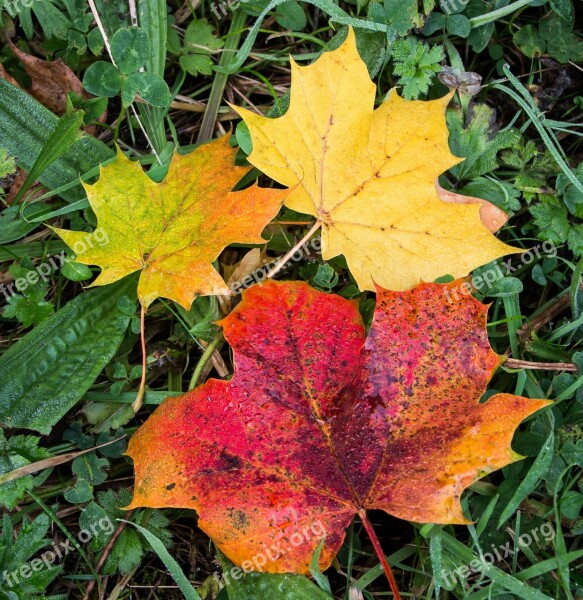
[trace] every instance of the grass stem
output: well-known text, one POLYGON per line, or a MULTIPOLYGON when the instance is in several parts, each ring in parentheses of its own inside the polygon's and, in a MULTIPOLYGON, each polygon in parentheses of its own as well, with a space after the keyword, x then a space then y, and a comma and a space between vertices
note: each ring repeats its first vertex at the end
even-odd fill
POLYGON ((197 386, 204 368, 217 348, 225 339, 220 331, 213 340, 206 348, 197 364, 191 379, 188 390, 192 390, 197 386))
POLYGON ((132 405, 132 408, 136 414, 142 406, 145 392, 147 367, 146 361, 147 357, 146 352, 145 329, 145 309, 141 304, 140 329, 140 333, 142 357, 142 371, 140 385, 137 396, 132 405))

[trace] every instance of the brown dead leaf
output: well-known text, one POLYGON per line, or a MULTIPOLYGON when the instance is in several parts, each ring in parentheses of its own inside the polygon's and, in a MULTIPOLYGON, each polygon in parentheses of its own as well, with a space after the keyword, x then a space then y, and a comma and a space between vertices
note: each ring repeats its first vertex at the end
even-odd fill
POLYGON ((4 79, 13 85, 17 87, 20 87, 17 81, 5 70, 4 66, 0 62, 0 78, 4 79))
MULTIPOLYGON (((18 166, 9 190, 6 194, 5 201, 7 204, 12 205, 14 200, 27 178, 28 172, 19 167, 18 166)), ((28 202, 36 199, 43 195, 47 190, 37 182, 29 192, 28 197, 28 202)))
MULTIPOLYGON (((232 265, 223 265, 223 274, 229 288, 237 282, 242 282, 242 279, 258 270, 268 262, 268 260, 265 249, 254 248, 245 254, 240 261, 232 265)), ((231 296, 221 295, 218 298, 220 307, 223 314, 229 314, 234 306, 234 298, 231 296)))
POLYGON ((227 279, 227 285, 235 284, 246 276, 251 274, 269 262, 265 249, 254 248, 247 253, 245 255, 238 264, 234 265, 227 279))
POLYGON ((67 92, 72 91, 86 99, 87 95, 84 91, 81 82, 70 68, 60 59, 49 62, 28 54, 9 42, 11 48, 15 55, 23 64, 25 70, 31 80, 31 87, 26 91, 51 111, 60 116, 66 112, 67 92))
POLYGON ((186 0, 181 8, 176 11, 175 16, 175 20, 178 25, 182 24, 194 14, 194 12, 200 3, 200 0, 186 0))

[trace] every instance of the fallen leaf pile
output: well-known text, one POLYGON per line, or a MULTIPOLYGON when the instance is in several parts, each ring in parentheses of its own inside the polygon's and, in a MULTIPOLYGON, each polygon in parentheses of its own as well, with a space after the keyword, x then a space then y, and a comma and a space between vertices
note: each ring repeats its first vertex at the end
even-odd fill
POLYGON ((128 452, 136 466, 135 494, 131 506, 196 508, 200 526, 238 566, 269 548, 278 547, 283 553, 263 568, 270 572, 308 572, 319 538, 293 545, 294 538, 317 521, 326 529, 326 539, 320 559, 321 570, 327 568, 343 543, 344 531, 356 514, 375 508, 414 522, 466 523, 460 503, 461 492, 479 478, 520 458, 509 445, 519 422, 549 403, 545 401, 498 393, 484 403, 479 402, 492 375, 503 359, 491 350, 485 328, 487 307, 469 296, 449 305, 443 295, 460 281, 445 285, 423 284, 408 292, 391 292, 379 288, 373 324, 367 338, 356 303, 318 291, 303 282, 265 283, 246 290, 242 303, 220 323, 234 352, 235 373, 231 381, 211 380, 184 396, 167 399, 131 439, 128 452))
POLYGON ((93 185, 85 185, 90 204, 97 217, 97 227, 90 246, 86 241, 88 233, 53 229, 76 253, 78 247, 86 249, 75 258, 81 264, 101 266, 102 272, 92 285, 111 284, 132 272, 141 271, 138 287, 139 302, 146 308, 158 297, 172 299, 188 310, 196 296, 230 294, 229 288, 211 264, 226 246, 233 243, 264 244, 261 232, 279 210, 288 191, 253 186, 238 192, 230 191, 251 168, 234 166, 236 149, 229 147, 228 135, 202 146, 187 155, 174 154, 167 176, 160 185, 152 181, 143 171, 139 163, 130 161, 120 151, 115 162, 102 168, 99 181, 93 185))
POLYGON ((370 80, 366 65, 357 52, 354 33, 351 29, 345 43, 335 51, 325 53, 312 65, 300 67, 292 60, 290 108, 282 117, 270 119, 236 107, 249 129, 254 146, 248 161, 276 181, 293 189, 284 203, 293 210, 315 216, 322 227, 322 254, 325 261, 342 253, 361 290, 375 290, 375 283, 387 289, 404 290, 447 274, 460 278, 475 268, 517 250, 496 239, 480 218, 480 204, 442 202, 435 187, 437 177, 460 162, 449 150, 445 111, 452 95, 434 101, 405 101, 393 90, 382 104, 374 111, 375 86, 370 80))

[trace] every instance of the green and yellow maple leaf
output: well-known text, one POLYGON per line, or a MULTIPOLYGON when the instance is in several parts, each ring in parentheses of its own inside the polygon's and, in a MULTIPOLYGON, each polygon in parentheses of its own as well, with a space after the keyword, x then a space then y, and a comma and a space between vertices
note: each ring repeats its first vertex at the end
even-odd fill
POLYGON ((165 180, 158 184, 148 177, 137 162, 132 162, 120 152, 113 163, 102 168, 100 178, 94 185, 85 185, 90 204, 96 215, 98 228, 91 233, 52 228, 76 254, 76 261, 88 265, 98 265, 103 270, 92 285, 102 285, 112 283, 135 271, 141 271, 138 287, 139 300, 146 309, 158 296, 174 300, 188 310, 195 297, 201 295, 229 294, 229 288, 211 264, 230 243, 264 243, 261 232, 279 210, 288 191, 253 186, 238 192, 230 191, 251 168, 234 166, 236 149, 229 147, 228 135, 200 147, 188 155, 174 154, 165 180))

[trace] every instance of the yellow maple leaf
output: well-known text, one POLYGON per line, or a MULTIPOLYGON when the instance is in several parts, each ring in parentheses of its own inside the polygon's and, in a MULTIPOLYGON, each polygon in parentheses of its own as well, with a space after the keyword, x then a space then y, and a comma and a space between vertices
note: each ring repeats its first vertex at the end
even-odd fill
POLYGON ((280 209, 287 190, 260 188, 256 185, 238 192, 230 191, 251 168, 234 166, 236 149, 230 148, 227 135, 197 149, 188 155, 174 154, 165 180, 158 185, 145 174, 139 163, 130 161, 120 152, 113 163, 102 168, 100 178, 94 185, 84 185, 90 204, 96 215, 98 228, 91 234, 52 228, 77 255, 76 261, 88 265, 98 265, 103 270, 92 285, 102 285, 114 282, 135 271, 141 271, 138 287, 139 302, 146 308, 159 296, 174 300, 188 310, 195 297, 201 295, 230 294, 229 288, 211 264, 230 243, 264 243, 261 232, 280 209))
POLYGON ((451 96, 432 101, 405 101, 393 90, 382 104, 374 111, 375 87, 369 77, 366 65, 357 52, 354 33, 350 30, 346 41, 337 50, 325 53, 312 65, 300 67, 292 60, 291 96, 289 110, 281 117, 272 120, 235 106, 249 128, 254 146, 249 161, 276 181, 293 189, 284 203, 291 209, 315 216, 322 229, 323 258, 328 260, 343 253, 360 289, 374 290, 376 284, 387 289, 408 290, 423 281, 430 281, 447 274, 460 278, 475 268, 507 254, 521 251, 498 241, 480 219, 480 204, 443 202, 435 187, 437 176, 462 161, 449 151, 445 109, 451 96))

